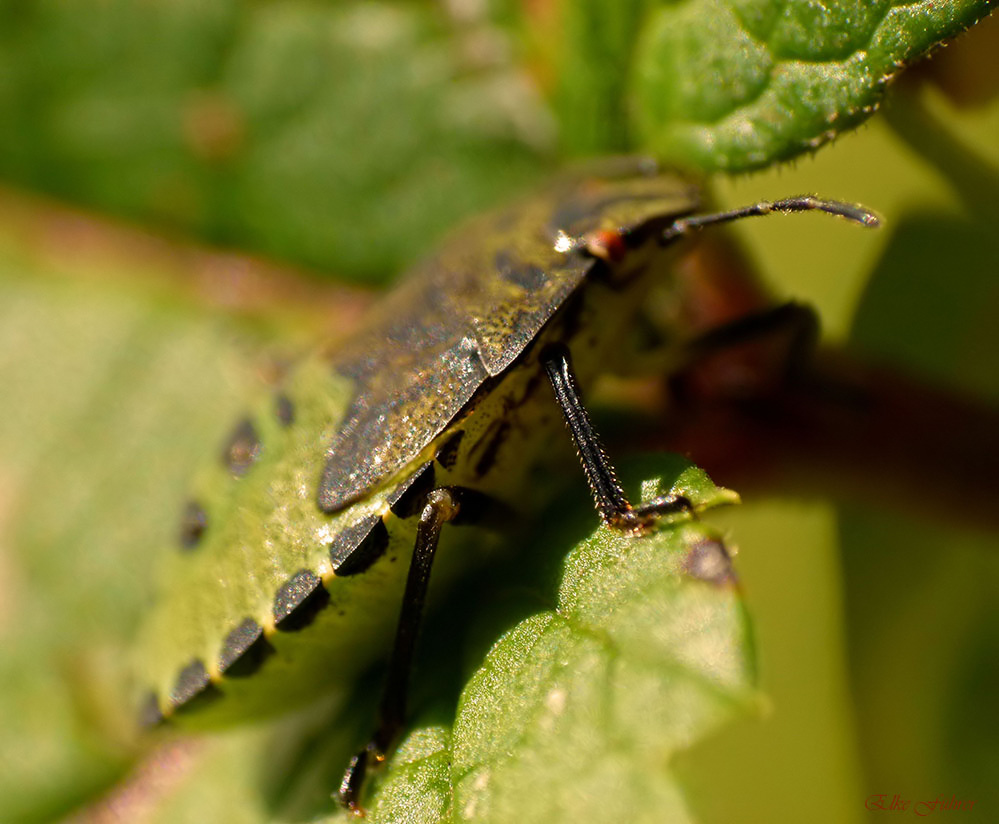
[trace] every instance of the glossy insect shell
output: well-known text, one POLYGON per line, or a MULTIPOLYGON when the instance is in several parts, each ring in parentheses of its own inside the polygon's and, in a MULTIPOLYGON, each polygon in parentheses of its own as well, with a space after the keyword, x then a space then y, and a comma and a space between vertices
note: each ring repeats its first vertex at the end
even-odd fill
MULTIPOLYGON (((236 427, 220 458, 205 467, 184 514, 178 551, 169 557, 162 592, 141 634, 136 667, 149 723, 166 716, 206 726, 280 712, 347 685, 358 672, 388 651, 414 540, 416 505, 432 484, 456 484, 485 492, 515 508, 530 508, 532 467, 547 451, 571 450, 559 413, 536 359, 544 341, 568 341, 583 385, 621 348, 652 267, 665 257, 653 234, 696 206, 696 191, 675 177, 639 175, 632 177, 568 181, 537 198, 466 226, 436 255, 415 269, 374 311, 358 335, 341 348, 304 358, 279 388, 236 427), (626 231, 632 248, 614 268, 564 241, 604 229, 626 231)), ((460 555, 450 544, 482 542, 479 532, 456 527, 444 530, 435 579, 460 555)))

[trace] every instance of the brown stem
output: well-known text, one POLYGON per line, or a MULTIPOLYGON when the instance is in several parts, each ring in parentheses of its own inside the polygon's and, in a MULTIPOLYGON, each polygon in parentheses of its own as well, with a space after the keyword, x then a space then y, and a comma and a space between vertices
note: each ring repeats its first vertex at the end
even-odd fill
MULTIPOLYGON (((715 394, 704 392, 703 368, 718 370, 716 365, 698 365, 672 381, 672 393, 658 393, 659 402, 643 412, 646 425, 636 442, 643 449, 662 449, 684 454, 711 474, 715 481, 748 494, 761 493, 820 494, 870 506, 891 505, 913 514, 981 528, 999 528, 999 410, 979 400, 864 363, 841 352, 823 352, 805 378, 780 384, 764 380, 759 394, 742 384, 736 389, 717 388, 715 394)), ((627 442, 636 446, 635 429, 629 424, 627 442)))

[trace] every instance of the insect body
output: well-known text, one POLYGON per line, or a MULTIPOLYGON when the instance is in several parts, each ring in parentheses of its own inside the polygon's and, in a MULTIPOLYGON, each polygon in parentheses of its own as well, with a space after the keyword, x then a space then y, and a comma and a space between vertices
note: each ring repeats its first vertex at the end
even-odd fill
POLYGON ((649 286, 665 276, 671 242, 694 227, 770 210, 824 209, 870 224, 874 217, 855 207, 803 198, 707 217, 685 217, 697 207, 696 190, 676 179, 649 174, 566 183, 547 195, 467 227, 442 253, 416 269, 374 312, 360 333, 336 351, 315 353, 291 372, 278 391, 236 427, 219 460, 207 468, 183 516, 179 550, 171 559, 165 590, 144 631, 139 671, 147 689, 147 720, 168 718, 196 725, 214 725, 282 711, 344 685, 396 636, 378 730, 350 767, 340 795, 354 810, 366 766, 388 749, 404 718, 407 675, 433 556, 463 533, 448 524, 479 523, 530 498, 536 457, 565 442, 563 417, 568 424, 602 518, 614 527, 636 534, 648 529, 660 515, 690 507, 683 498, 665 498, 635 506, 626 501, 580 401, 578 386, 627 356, 634 321, 649 286))

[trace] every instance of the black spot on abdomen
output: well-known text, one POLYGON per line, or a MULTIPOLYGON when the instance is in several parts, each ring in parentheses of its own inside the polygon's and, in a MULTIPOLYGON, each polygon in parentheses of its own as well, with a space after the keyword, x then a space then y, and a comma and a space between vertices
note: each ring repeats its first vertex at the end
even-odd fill
POLYGON ((180 672, 170 694, 170 702, 176 711, 187 711, 197 706, 201 706, 220 697, 221 693, 211 682, 202 660, 195 659, 180 672))
POLYGON ((295 412, 293 403, 289 397, 283 393, 275 396, 275 415, 280 424, 284 427, 290 426, 294 421, 295 412))
POLYGON ((329 602, 329 595, 318 576, 309 570, 303 569, 281 586, 275 596, 273 607, 275 627, 281 631, 298 631, 312 623, 316 616, 329 602))
POLYGON ((443 468, 448 469, 452 468, 457 461, 459 448, 465 434, 465 430, 458 430, 446 438, 435 454, 435 459, 443 468))
POLYGON ((218 662, 219 669, 225 676, 234 678, 247 677, 257 672, 274 650, 265 637, 261 626, 251 618, 247 618, 235 629, 230 632, 223 643, 218 662))
POLYGON ((235 477, 242 477, 257 460, 261 451, 261 443, 257 432, 251 420, 247 418, 241 421, 234 430, 222 454, 223 463, 235 477))
POLYGON ((156 693, 151 691, 147 695, 140 706, 138 720, 141 729, 151 729, 162 723, 164 719, 156 693))
POLYGON ((207 526, 207 516, 203 508, 196 501, 191 501, 186 504, 182 517, 179 536, 181 549, 192 550, 198 545, 207 526))
POLYGON ((487 436, 483 439, 485 443, 481 455, 475 465, 475 473, 478 478, 482 478, 491 470, 495 463, 500 449, 507 438, 511 429, 511 425, 508 421, 500 419, 490 424, 487 436))
POLYGON ((386 526, 379 515, 373 515, 342 531, 330 544, 330 558, 336 576, 343 577, 358 574, 369 568, 386 550, 389 538, 386 526))
POLYGON ((387 497, 389 506, 391 512, 402 520, 419 513, 422 507, 427 494, 433 489, 435 481, 435 472, 433 462, 428 462, 420 467, 387 497))

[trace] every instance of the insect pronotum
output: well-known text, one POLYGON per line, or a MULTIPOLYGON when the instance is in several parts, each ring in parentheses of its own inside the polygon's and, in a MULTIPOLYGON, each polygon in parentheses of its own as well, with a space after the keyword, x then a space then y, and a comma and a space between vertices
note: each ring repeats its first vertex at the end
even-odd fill
POLYGON ((164 591, 144 630, 138 670, 147 689, 143 719, 209 726, 285 711, 349 681, 386 647, 395 627, 387 680, 374 733, 348 766, 338 795, 344 805, 358 814, 365 773, 391 747, 405 719, 407 682, 435 550, 463 532, 452 527, 523 507, 531 465, 567 423, 600 517, 613 528, 637 535, 652 529, 661 516, 690 509, 684 497, 670 496, 634 504, 626 498, 582 402, 581 392, 608 363, 628 356, 629 334, 650 286, 669 277, 669 262, 686 235, 711 224, 775 212, 821 210, 871 227, 878 219, 862 207, 805 196, 698 216, 696 188, 637 163, 626 176, 567 181, 535 199, 468 226, 437 255, 419 266, 376 307, 359 333, 334 351, 318 351, 291 370, 277 391, 236 426, 219 459, 206 468, 184 512, 164 591))

